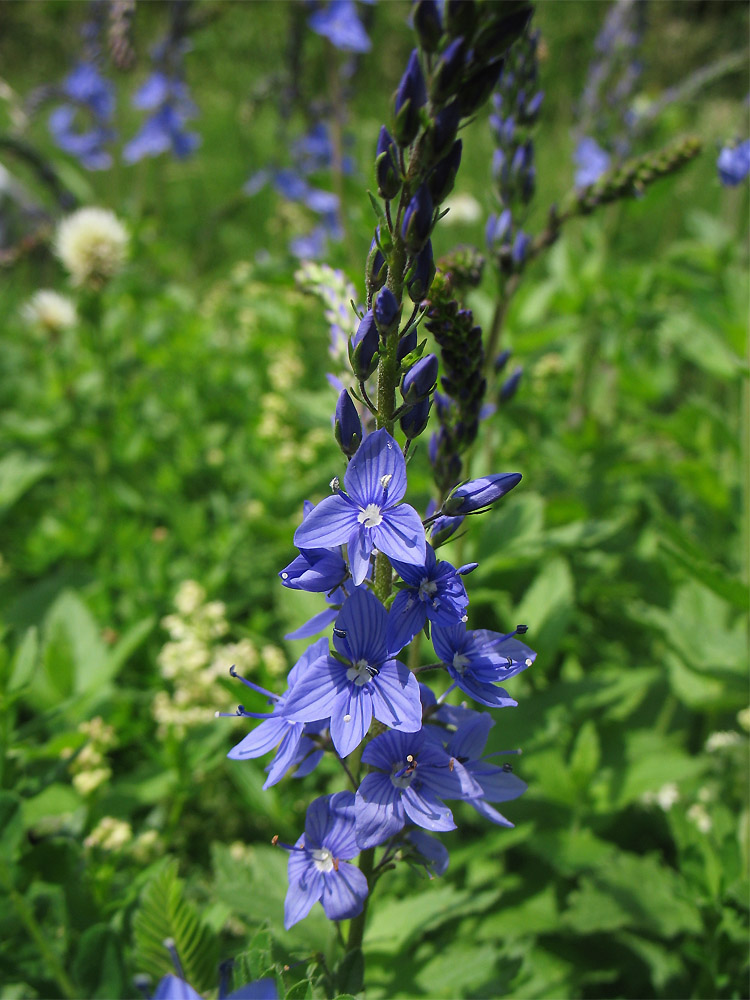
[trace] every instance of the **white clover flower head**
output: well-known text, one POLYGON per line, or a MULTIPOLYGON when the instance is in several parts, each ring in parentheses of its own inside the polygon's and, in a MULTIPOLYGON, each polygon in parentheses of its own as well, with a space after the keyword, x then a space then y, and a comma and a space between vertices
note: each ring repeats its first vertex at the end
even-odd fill
POLYGON ((113 277, 122 267, 126 257, 129 239, 128 231, 112 211, 98 207, 87 207, 78 210, 65 218, 59 223, 54 240, 54 248, 57 255, 70 274, 74 285, 88 285, 95 288, 100 287, 113 277))
POLYGON ((687 811, 687 816, 696 826, 701 833, 706 834, 712 829, 712 820, 702 803, 694 803, 687 811))
POLYGON ((29 325, 43 330, 50 333, 58 333, 75 325, 77 321, 77 314, 75 306, 70 299, 53 290, 41 289, 34 293, 31 298, 22 308, 22 316, 29 325))
POLYGON ((651 805, 656 804, 665 812, 669 811, 672 807, 680 798, 678 787, 676 783, 672 782, 668 782, 655 792, 648 791, 642 795, 641 800, 644 804, 651 805))
POLYGON ((739 745, 742 741, 740 734, 734 731, 717 731, 710 734, 705 745, 705 751, 712 753, 739 745))

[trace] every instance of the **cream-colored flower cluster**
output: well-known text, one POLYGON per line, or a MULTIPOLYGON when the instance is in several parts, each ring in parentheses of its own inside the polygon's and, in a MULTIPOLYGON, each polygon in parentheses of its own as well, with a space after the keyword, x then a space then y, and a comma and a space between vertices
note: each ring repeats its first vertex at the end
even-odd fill
POLYGON ((77 319, 76 307, 70 299, 53 290, 41 289, 34 293, 31 298, 22 308, 22 315, 25 321, 32 327, 48 333, 57 334, 76 325, 77 319))
POLYGON ((128 822, 106 815, 84 840, 84 846, 89 849, 96 847, 109 852, 118 852, 133 839, 132 828, 128 822))
POLYGON ((289 421, 289 399, 301 381, 303 374, 303 366, 297 354, 289 348, 282 348, 275 351, 273 359, 269 365, 268 372, 271 390, 262 396, 260 402, 261 413, 258 431, 259 437, 273 443, 275 453, 280 463, 287 465, 311 465, 315 461, 318 450, 328 441, 328 435, 321 429, 314 429, 300 437, 296 436, 294 427, 289 421))
POLYGON ((81 723, 78 727, 78 731, 87 737, 87 741, 72 761, 70 767, 73 785, 82 796, 87 797, 108 780, 112 773, 105 756, 116 744, 116 737, 113 727, 105 723, 102 718, 97 716, 86 722, 81 723))
POLYGON ((246 638, 234 643, 219 642, 229 631, 225 605, 219 601, 208 601, 205 589, 195 581, 188 580, 181 585, 175 598, 175 613, 165 617, 161 623, 171 636, 159 654, 158 661, 163 677, 170 682, 171 691, 159 691, 152 702, 152 712, 158 724, 157 734, 164 740, 171 731, 181 738, 190 726, 206 722, 219 710, 227 709, 227 690, 216 683, 217 678, 227 678, 232 664, 241 673, 253 671, 262 659, 273 672, 283 673, 288 668, 283 653, 276 647, 263 647, 260 654, 252 642, 246 638))
POLYGON ((129 236, 126 228, 110 210, 97 207, 85 207, 64 218, 58 226, 55 238, 55 252, 70 275, 74 285, 86 285, 96 288, 100 287, 121 270, 127 255, 129 236))

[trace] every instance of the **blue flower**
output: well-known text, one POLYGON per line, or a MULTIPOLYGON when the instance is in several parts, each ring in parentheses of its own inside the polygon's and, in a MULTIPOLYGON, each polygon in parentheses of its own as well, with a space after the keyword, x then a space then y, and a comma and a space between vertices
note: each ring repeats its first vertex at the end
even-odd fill
POLYGON ((445 628, 436 625, 432 630, 432 638, 435 651, 453 680, 453 687, 457 686, 480 703, 493 707, 503 707, 517 704, 504 689, 496 686, 497 682, 507 680, 533 664, 536 653, 514 637, 518 630, 504 635, 486 630, 468 630, 462 625, 445 628))
MULTIPOLYGON (((161 979, 153 995, 152 1000, 203 1000, 202 996, 196 991, 183 979, 173 974, 168 974, 161 979)), ((224 998, 227 1000, 278 1000, 278 989, 275 981, 270 978, 263 978, 243 985, 224 998)), ((220 992, 220 1000, 224 995, 220 992)))
POLYGON ((314 508, 296 531, 294 541, 298 548, 325 548, 346 543, 351 572, 356 585, 360 585, 367 575, 371 553, 376 548, 392 559, 411 564, 423 564, 426 556, 426 543, 421 519, 413 507, 400 503, 406 491, 406 465, 398 443, 382 428, 371 434, 362 444, 347 468, 344 479, 345 490, 324 499, 314 508))
MULTIPOLYGON (((462 764, 465 769, 482 789, 482 797, 468 801, 483 816, 498 825, 512 827, 510 822, 488 803, 512 800, 523 794, 527 788, 526 783, 513 774, 509 764, 498 766, 487 761, 490 755, 482 757, 488 736, 494 722, 488 713, 475 713, 462 723, 448 741, 447 752, 462 764)), ((513 754, 519 751, 506 751, 513 754)))
POLYGON ((285 902, 285 928, 289 929, 308 914, 316 902, 320 901, 328 919, 339 920, 354 917, 361 912, 368 893, 367 880, 357 866, 347 863, 360 852, 355 837, 354 808, 354 794, 344 791, 335 794, 316 798, 308 808, 304 833, 290 850, 288 866, 289 887, 285 902))
POLYGON ((345 602, 335 622, 333 640, 336 653, 315 661, 294 685, 284 706, 284 714, 291 722, 312 722, 330 718, 330 732, 334 746, 341 757, 345 757, 359 745, 369 729, 373 716, 391 728, 414 733, 421 728, 422 711, 417 678, 404 664, 390 657, 387 644, 388 614, 379 600, 365 588, 357 588, 345 602))
POLYGON ((584 137, 579 141, 574 153, 574 160, 578 167, 575 176, 575 185, 579 188, 587 187, 596 182, 610 167, 611 157, 592 137, 584 137))
POLYGON ((136 135, 123 149, 123 159, 129 163, 134 163, 147 156, 156 156, 171 150, 178 159, 183 159, 190 155, 201 141, 199 136, 186 130, 186 122, 198 113, 188 94, 187 88, 181 80, 170 77, 160 71, 154 71, 135 94, 132 101, 135 108, 153 112, 136 135))
POLYGON ((262 756, 278 745, 278 750, 263 787, 267 788, 277 783, 298 760, 297 753, 305 728, 303 723, 290 721, 284 714, 284 706, 299 679, 309 670, 315 670, 319 660, 328 658, 328 643, 326 639, 321 639, 306 650, 289 673, 287 691, 281 695, 276 695, 233 673, 251 689, 265 695, 275 705, 271 713, 250 713, 240 706, 237 714, 250 718, 260 718, 264 720, 226 755, 231 759, 238 760, 262 756))
POLYGON ((355 809, 357 843, 363 849, 381 844, 400 831, 408 821, 431 831, 445 831, 455 829, 452 813, 444 804, 443 798, 475 798, 481 795, 481 789, 460 764, 449 755, 438 741, 430 739, 424 729, 414 733, 386 732, 374 738, 362 753, 362 762, 378 769, 365 776, 357 792, 355 809))
MULTIPOLYGON (((346 576, 347 568, 339 546, 330 548, 312 549, 301 549, 300 554, 279 573, 283 585, 288 588, 318 593, 328 593, 340 585, 346 576)), ((309 501, 304 501, 303 521, 308 517, 315 506, 309 501)))
POLYGON ((357 14, 355 4, 350 0, 330 0, 328 6, 312 14, 308 21, 310 28, 316 33, 325 37, 336 47, 344 51, 363 53, 370 51, 371 43, 357 14))
POLYGON ((397 593, 389 614, 388 647, 390 652, 397 653, 424 627, 427 621, 449 627, 466 621, 465 611, 468 604, 468 597, 459 573, 450 563, 437 560, 432 546, 428 544, 426 550, 426 561, 421 567, 394 561, 393 567, 407 586, 397 593))
POLYGON ((721 184, 731 187, 739 185, 750 173, 750 138, 734 146, 727 145, 722 148, 717 159, 717 167, 721 184))
POLYGON ((102 76, 94 62, 80 62, 64 80, 62 87, 63 93, 73 103, 61 105, 52 111, 48 123, 53 139, 60 148, 78 158, 84 167, 91 170, 106 169, 111 166, 112 158, 104 146, 115 137, 110 125, 114 110, 114 89, 112 84, 102 76), (92 127, 83 129, 79 120, 79 109, 88 113, 92 127))

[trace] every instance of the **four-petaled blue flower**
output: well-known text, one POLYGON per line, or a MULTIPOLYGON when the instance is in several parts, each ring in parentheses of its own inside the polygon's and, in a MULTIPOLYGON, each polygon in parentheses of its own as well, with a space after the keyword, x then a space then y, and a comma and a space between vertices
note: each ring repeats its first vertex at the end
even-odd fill
POLYGON ((414 734, 390 731, 376 737, 366 746, 361 761, 379 769, 364 778, 356 795, 356 825, 357 841, 362 850, 383 843, 410 822, 431 831, 445 831, 455 829, 452 813, 440 799, 445 798, 481 798, 482 790, 461 764, 451 757, 437 740, 431 739, 424 729, 414 734))
POLYGON ((389 614, 388 646, 391 653, 398 653, 428 622, 448 627, 466 622, 465 610, 469 603, 465 587, 458 572, 450 563, 437 560, 433 547, 428 544, 426 550, 426 560, 424 565, 416 566, 393 561, 393 567, 407 586, 397 593, 389 614))
POLYGON ((462 625, 445 628, 436 625, 432 630, 433 645, 438 656, 453 680, 453 687, 458 687, 477 701, 491 707, 513 706, 517 704, 504 689, 496 686, 498 682, 507 680, 533 664, 536 655, 534 651, 515 638, 516 631, 504 635, 486 630, 468 630, 462 625))
POLYGON ((337 654, 316 660, 295 683, 284 705, 283 713, 291 722, 312 722, 330 718, 330 732, 334 746, 341 757, 345 757, 359 745, 369 729, 373 716, 391 728, 414 733, 421 728, 422 711, 417 678, 404 664, 390 657, 387 645, 388 616, 384 607, 372 593, 364 588, 357 588, 345 602, 335 622, 333 640, 337 654))
POLYGON ((400 503, 406 491, 407 482, 405 462, 398 443, 382 428, 369 435, 348 465, 344 478, 345 490, 324 499, 312 510, 294 534, 294 543, 301 549, 326 548, 346 543, 351 572, 356 585, 361 584, 367 575, 371 553, 375 547, 391 559, 414 565, 423 565, 426 557, 425 533, 418 513, 410 505, 400 503))
POLYGON ((353 0, 330 0, 328 6, 313 13, 307 22, 314 32, 326 38, 339 50, 361 53, 368 52, 371 47, 371 42, 358 16, 353 0))
POLYGON ((367 879, 357 867, 348 862, 360 852, 355 838, 354 795, 349 790, 334 794, 317 798, 312 802, 307 811, 304 833, 290 850, 288 868, 289 886, 285 903, 285 926, 287 930, 306 916, 317 901, 321 902, 327 917, 333 921, 354 917, 360 913, 368 893, 367 879))

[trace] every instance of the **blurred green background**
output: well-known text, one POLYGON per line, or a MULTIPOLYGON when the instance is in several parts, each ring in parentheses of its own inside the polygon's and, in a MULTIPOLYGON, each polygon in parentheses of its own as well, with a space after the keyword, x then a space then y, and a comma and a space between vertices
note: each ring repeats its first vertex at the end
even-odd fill
MULTIPOLYGON (((361 7, 374 45, 343 83, 345 57, 305 27, 306 8, 284 2, 226 3, 194 3, 196 23, 185 65, 203 144, 188 161, 160 158, 91 173, 54 147, 47 129, 47 105, 27 101, 37 88, 60 82, 76 60, 88 4, 49 2, 0 4, 0 137, 28 143, 50 164, 79 203, 110 207, 131 232, 130 261, 98 295, 72 290, 49 242, 62 209, 12 145, 0 144, 0 163, 43 210, 33 238, 17 242, 0 275, 3 328, 0 428, 0 774, 0 997, 132 996, 137 972, 157 978, 172 967, 160 940, 174 936, 192 985, 215 996, 218 960, 243 954, 236 976, 280 968, 290 996, 322 996, 341 952, 335 929, 317 912, 287 933, 281 928, 287 857, 268 842, 297 839, 309 800, 341 786, 333 764, 263 792, 264 762, 224 759, 247 727, 212 713, 232 710, 241 696, 227 675, 230 663, 276 691, 305 644, 282 639, 321 606, 316 597, 282 589, 275 574, 294 556, 292 537, 305 498, 319 499, 343 466, 329 426, 336 395, 327 383, 329 334, 321 303, 296 284, 288 240, 312 226, 312 215, 267 189, 251 198, 241 188, 255 170, 289 165, 289 143, 307 128, 312 104, 339 106, 355 170, 342 181, 344 236, 326 255, 364 297, 363 270, 374 222, 367 196, 377 135, 413 43, 406 3, 361 7), (21 307, 41 287, 76 298, 80 322, 57 337, 29 327, 21 307), (279 106, 294 23, 306 32, 298 66, 302 99, 283 116, 279 106)), ((747 60, 658 116, 638 152, 691 132, 705 143, 699 159, 635 199, 569 224, 558 242, 526 271, 502 336, 525 371, 518 395, 485 424, 471 472, 521 471, 524 484, 446 551, 446 558, 481 561, 468 583, 471 626, 505 630, 526 621, 537 663, 512 683, 519 707, 497 712, 490 748, 523 747, 517 768, 530 790, 505 810, 516 829, 495 829, 458 803, 447 876, 432 882, 401 868, 382 880, 374 896, 366 938, 368 997, 748 997, 748 576, 748 188, 722 189, 714 167, 719 144, 748 133, 747 60)), ((539 187, 528 226, 535 231, 572 184, 573 116, 607 4, 539 2, 545 104, 535 136, 539 187)), ((745 4, 686 2, 650 4, 643 48, 642 108, 700 67, 744 50, 749 22, 745 4)), ((467 129, 456 191, 477 217, 456 210, 437 227, 436 253, 467 242, 480 246, 489 210, 492 144, 485 109, 467 129)), ((107 67, 117 86, 116 129, 130 138, 142 120, 128 99, 148 74, 148 50, 167 29, 169 5, 138 2, 132 24, 136 64, 126 72, 107 67)), ((411 500, 423 508, 431 495, 430 469, 422 446, 410 466, 411 500)), ((490 267, 469 302, 482 325, 491 319, 496 286, 490 267)), ((322 170, 319 187, 337 183, 322 170)))

